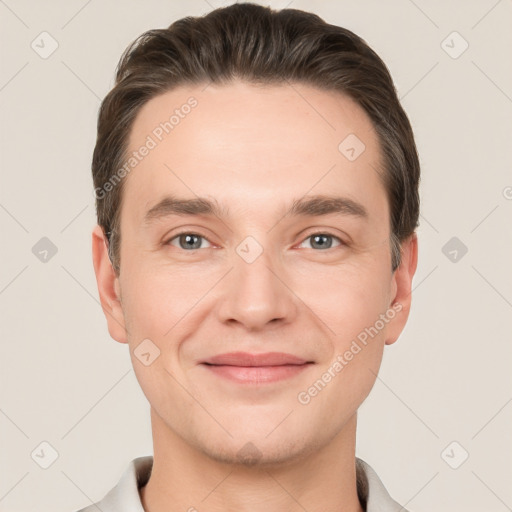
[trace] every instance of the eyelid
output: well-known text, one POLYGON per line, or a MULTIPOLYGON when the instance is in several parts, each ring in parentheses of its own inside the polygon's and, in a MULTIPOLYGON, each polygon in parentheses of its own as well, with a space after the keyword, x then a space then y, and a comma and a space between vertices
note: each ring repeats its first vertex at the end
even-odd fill
POLYGON ((313 226, 305 229, 300 232, 298 236, 300 236, 302 241, 314 235, 327 235, 336 238, 341 242, 347 245, 352 241, 350 236, 346 232, 330 227, 317 226, 313 226))

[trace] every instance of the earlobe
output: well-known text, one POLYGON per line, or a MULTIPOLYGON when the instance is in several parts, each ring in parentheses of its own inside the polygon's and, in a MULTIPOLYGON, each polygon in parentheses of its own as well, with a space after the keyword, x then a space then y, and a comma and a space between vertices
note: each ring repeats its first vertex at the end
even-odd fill
POLYGON ((115 273, 108 255, 107 242, 102 228, 97 224, 92 233, 92 249, 93 263, 101 305, 106 318, 109 332, 112 338, 121 343, 127 343, 127 338, 123 312, 121 305, 120 296, 119 279, 115 273))
POLYGON ((418 252, 418 245, 416 232, 411 235, 411 236, 402 242, 402 257, 400 265, 395 271, 393 276, 391 308, 395 310, 396 314, 387 327, 385 344, 390 345, 397 341, 406 324, 409 315, 411 304, 412 281, 417 268, 418 252))

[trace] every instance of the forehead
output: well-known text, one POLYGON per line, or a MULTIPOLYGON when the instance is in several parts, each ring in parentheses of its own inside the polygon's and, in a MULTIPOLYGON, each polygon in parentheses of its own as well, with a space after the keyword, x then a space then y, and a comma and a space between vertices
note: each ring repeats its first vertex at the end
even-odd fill
POLYGON ((384 190, 377 172, 381 165, 379 143, 371 121, 364 111, 355 101, 340 93, 324 91, 301 84, 289 84, 273 86, 257 86, 241 82, 226 85, 180 87, 152 99, 143 106, 136 118, 130 135, 128 156, 133 155, 124 189, 122 218, 129 217, 133 222, 140 223, 149 209, 167 194, 188 198, 211 196, 221 204, 230 204, 230 211, 259 214, 273 205, 280 208, 289 199, 311 194, 339 192, 353 200, 365 200, 370 210, 387 209, 384 190))

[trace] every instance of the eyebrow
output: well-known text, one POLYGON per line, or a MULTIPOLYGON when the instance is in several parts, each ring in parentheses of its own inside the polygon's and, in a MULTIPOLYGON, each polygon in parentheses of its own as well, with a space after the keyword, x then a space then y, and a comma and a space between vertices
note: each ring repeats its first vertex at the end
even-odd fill
MULTIPOLYGON (((368 219, 368 211, 363 205, 349 198, 327 195, 314 195, 294 200, 286 216, 320 216, 332 214, 338 214, 357 217, 364 219, 368 219)), ((213 216, 224 218, 229 216, 229 209, 221 207, 216 200, 211 200, 204 198, 181 199, 174 196, 167 196, 147 211, 144 217, 144 224, 150 224, 156 220, 172 215, 197 215, 213 216)))

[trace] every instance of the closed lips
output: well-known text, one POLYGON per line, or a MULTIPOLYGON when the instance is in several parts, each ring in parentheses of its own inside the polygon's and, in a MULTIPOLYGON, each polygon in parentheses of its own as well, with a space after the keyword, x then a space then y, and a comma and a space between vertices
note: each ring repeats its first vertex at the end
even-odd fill
POLYGON ((288 353, 274 352, 254 354, 243 352, 232 352, 214 356, 202 362, 202 364, 221 366, 259 367, 272 366, 295 365, 302 365, 314 362, 308 361, 288 353))

